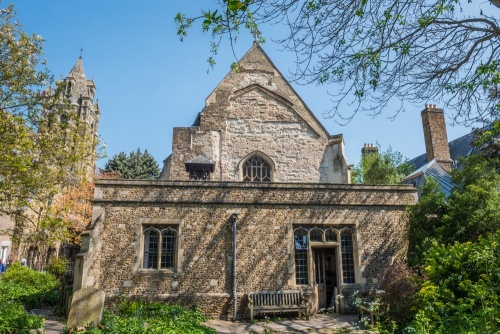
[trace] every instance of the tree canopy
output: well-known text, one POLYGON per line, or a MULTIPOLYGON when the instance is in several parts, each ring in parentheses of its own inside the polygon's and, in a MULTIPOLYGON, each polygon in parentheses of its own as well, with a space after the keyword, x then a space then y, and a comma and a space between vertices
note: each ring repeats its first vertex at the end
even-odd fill
MULTIPOLYGON (((227 37, 234 44, 241 27, 258 34, 259 25, 271 23, 284 25, 288 30, 283 36, 273 37, 286 49, 296 54, 296 67, 293 71, 293 80, 304 83, 331 84, 333 106, 327 116, 334 117, 339 122, 347 122, 360 111, 378 116, 392 100, 400 101, 400 108, 392 111, 394 116, 404 109, 403 100, 420 105, 432 101, 444 103, 445 107, 452 110, 456 122, 466 124, 478 121, 490 121, 499 115, 499 93, 494 99, 488 98, 488 91, 497 89, 500 82, 500 30, 498 1, 432 0, 393 1, 389 0, 314 0, 216 0, 214 7, 207 4, 198 16, 189 17, 181 12, 175 18, 181 40, 185 37, 189 28, 196 22, 200 22, 203 31, 211 33, 212 54, 216 54, 223 37, 227 37), (345 109, 345 103, 353 107, 345 109)), ((213 55, 209 61, 214 62, 213 55)))
POLYGON ((54 246, 58 241, 66 241, 73 222, 66 220, 54 210, 53 204, 59 194, 66 189, 76 186, 88 178, 95 161, 98 139, 87 131, 86 123, 82 122, 64 94, 63 85, 54 81, 43 57, 43 38, 36 34, 30 36, 23 31, 21 25, 16 19, 13 4, 5 8, 0 8, 0 215, 10 215, 16 222, 16 233, 14 240, 26 243, 28 247, 40 252, 54 246))
POLYGON ((158 177, 160 171, 158 164, 150 153, 146 150, 142 153, 139 147, 136 152, 132 152, 128 155, 122 151, 107 161, 104 171, 109 173, 114 172, 119 172, 122 177, 128 179, 153 179, 158 177))
POLYGON ((424 253, 436 242, 442 244, 451 244, 455 242, 475 242, 480 238, 500 231, 500 197, 499 193, 500 185, 500 176, 497 172, 500 168, 500 162, 498 158, 486 158, 479 153, 468 157, 465 161, 464 168, 452 170, 452 180, 457 185, 448 199, 440 191, 436 181, 429 178, 426 181, 421 198, 416 206, 409 208, 408 215, 410 226, 410 238, 409 261, 412 266, 422 264, 424 253))
POLYGON ((401 184, 403 177, 410 174, 413 169, 406 161, 402 154, 396 151, 393 151, 391 147, 387 150, 383 152, 379 152, 380 148, 379 146, 377 151, 369 153, 363 155, 359 164, 355 168, 353 176, 354 182, 359 184, 363 183, 368 184, 401 184))

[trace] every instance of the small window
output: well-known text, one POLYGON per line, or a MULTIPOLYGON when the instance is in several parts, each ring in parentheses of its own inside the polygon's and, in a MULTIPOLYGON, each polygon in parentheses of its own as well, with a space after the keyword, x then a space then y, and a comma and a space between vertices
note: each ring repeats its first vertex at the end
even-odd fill
POLYGON ((242 167, 243 171, 243 181, 248 182, 271 182, 271 165, 264 159, 260 155, 255 155, 246 160, 242 167))
POLYGON ((71 82, 68 82, 66 88, 66 94, 70 95, 69 94, 71 93, 73 86, 71 82))
POLYGON ((144 227, 144 246, 143 269, 172 269, 176 267, 176 254, 177 228, 170 226, 164 226, 158 227, 152 226, 144 227))

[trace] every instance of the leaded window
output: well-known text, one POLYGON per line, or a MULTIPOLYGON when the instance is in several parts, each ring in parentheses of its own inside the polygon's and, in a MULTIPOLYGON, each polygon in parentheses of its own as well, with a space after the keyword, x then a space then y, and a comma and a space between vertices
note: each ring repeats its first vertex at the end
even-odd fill
POLYGON ((308 252, 310 251, 310 241, 313 248, 320 243, 324 243, 322 247, 330 245, 330 247, 338 247, 341 253, 341 264, 343 283, 346 284, 355 283, 355 264, 354 257, 353 230, 349 228, 344 228, 340 231, 331 226, 321 226, 303 227, 299 226, 294 229, 295 272, 297 285, 307 285, 309 280, 308 252))
POLYGON ((177 229, 171 226, 149 226, 144 228, 144 246, 143 269, 168 269, 175 268, 177 229))
POLYGON ((323 242, 323 234, 324 234, 322 230, 318 228, 314 228, 309 232, 310 236, 310 241, 313 242, 323 242))
POLYGON ((326 229, 325 234, 326 242, 337 242, 338 240, 338 234, 337 230, 331 228, 327 230, 326 229))
POLYGON ((351 230, 344 230, 341 234, 341 244, 342 260, 343 282, 346 283, 355 283, 354 257, 353 250, 353 236, 351 230))
POLYGON ((308 285, 308 263, 307 259, 308 251, 308 237, 306 229, 297 229, 294 234, 295 256, 295 266, 296 280, 296 284, 301 285, 308 285))
POLYGON ((264 159, 258 155, 254 155, 245 161, 242 167, 243 171, 243 181, 248 182, 271 182, 271 165, 264 159))

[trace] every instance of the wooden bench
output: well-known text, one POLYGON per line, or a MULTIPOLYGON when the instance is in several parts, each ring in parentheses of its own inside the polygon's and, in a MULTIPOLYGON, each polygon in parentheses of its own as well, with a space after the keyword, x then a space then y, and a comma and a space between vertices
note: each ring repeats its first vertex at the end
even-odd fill
POLYGON ((249 295, 250 319, 252 321, 255 314, 270 313, 301 312, 305 311, 307 320, 309 320, 310 306, 300 290, 289 290, 287 291, 261 291, 251 292, 249 295))

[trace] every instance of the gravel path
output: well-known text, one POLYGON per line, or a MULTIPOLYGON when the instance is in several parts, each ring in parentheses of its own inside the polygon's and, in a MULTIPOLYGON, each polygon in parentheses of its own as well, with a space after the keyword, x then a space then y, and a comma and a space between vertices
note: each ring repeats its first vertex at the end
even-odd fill
POLYGON ((53 310, 53 308, 45 308, 41 309, 38 309, 32 310, 33 313, 39 315, 43 315, 45 319, 44 326, 44 333, 47 334, 57 334, 62 333, 62 332, 64 328, 64 324, 60 322, 57 318, 51 315, 53 310))

